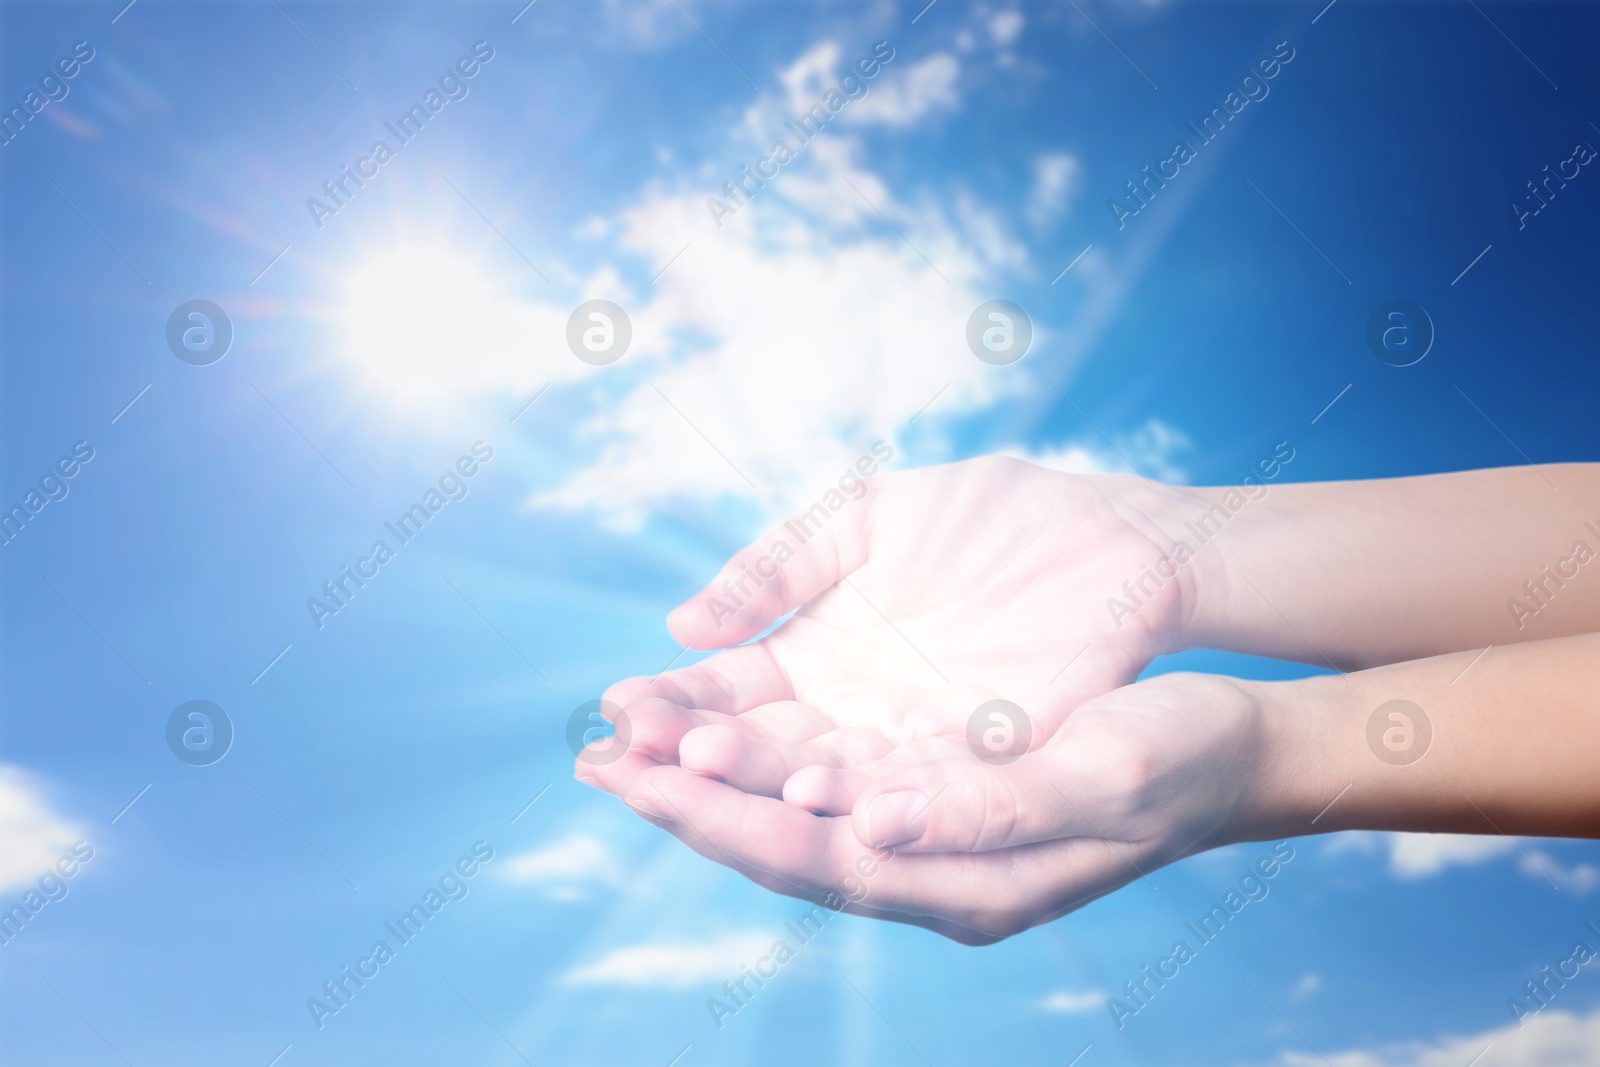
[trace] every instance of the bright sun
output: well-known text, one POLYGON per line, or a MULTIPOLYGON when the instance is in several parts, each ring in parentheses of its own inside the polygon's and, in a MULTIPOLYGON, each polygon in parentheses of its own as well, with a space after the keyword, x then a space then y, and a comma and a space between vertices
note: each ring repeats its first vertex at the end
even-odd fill
POLYGON ((545 322, 553 311, 514 300, 471 262, 445 248, 407 246, 390 250, 356 272, 349 283, 343 321, 346 349, 369 375, 405 399, 437 399, 441 394, 488 390, 522 391, 542 380, 538 372, 540 336, 560 324, 545 322))

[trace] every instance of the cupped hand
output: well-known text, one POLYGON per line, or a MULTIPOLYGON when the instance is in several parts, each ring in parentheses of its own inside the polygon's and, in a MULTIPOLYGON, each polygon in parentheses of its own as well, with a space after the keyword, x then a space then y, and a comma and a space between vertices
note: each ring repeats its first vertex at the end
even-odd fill
POLYGON ((623 792, 630 805, 698 851, 776 891, 866 915, 924 926, 967 944, 990 943, 1065 914, 1180 857, 1233 841, 1270 837, 1280 829, 1269 782, 1270 753, 1294 727, 1266 686, 1208 675, 1172 674, 1145 680, 1090 701, 1077 709, 1037 748, 1013 762, 998 765, 965 753, 903 768, 866 787, 852 814, 820 818, 784 801, 751 793, 664 762, 638 767, 623 792))
POLYGON ((605 697, 628 715, 632 752, 604 767, 579 762, 579 777, 622 795, 639 772, 664 762, 759 797, 780 798, 818 814, 846 815, 872 779, 904 767, 968 752, 968 721, 986 700, 1001 698, 1024 709, 1035 746, 1054 733, 1078 706, 1133 680, 1152 658, 1175 643, 1185 605, 1184 574, 1162 578, 1150 568, 1170 545, 1160 531, 1174 516, 1172 491, 1130 477, 1066 475, 1015 459, 991 457, 888 475, 851 486, 858 498, 836 492, 738 554, 706 588, 672 613, 668 627, 686 648, 726 650, 682 671, 617 683, 605 697), (760 640, 744 645, 790 612, 796 613, 760 640), (1111 599, 1135 610, 1113 612, 1111 599))

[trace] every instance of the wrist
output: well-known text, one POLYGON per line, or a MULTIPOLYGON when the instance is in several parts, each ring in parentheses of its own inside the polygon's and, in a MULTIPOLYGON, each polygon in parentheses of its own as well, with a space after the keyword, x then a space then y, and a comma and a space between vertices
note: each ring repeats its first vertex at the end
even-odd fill
POLYGON ((1473 717, 1450 706, 1449 683, 1474 657, 1464 654, 1395 667, 1383 667, 1351 674, 1319 675, 1291 682, 1255 683, 1264 707, 1264 756, 1256 788, 1251 791, 1247 823, 1263 838, 1357 829, 1434 832, 1486 832, 1494 828, 1455 785, 1457 779, 1483 784, 1496 777, 1491 767, 1506 762, 1507 751, 1470 743, 1479 723, 1463 731, 1473 717))
POLYGON ((1318 676, 1289 682, 1238 682, 1256 705, 1260 732, 1256 762, 1235 817, 1231 835, 1233 841, 1266 840, 1344 828, 1334 814, 1360 769, 1352 765, 1358 756, 1349 747, 1349 684, 1343 676, 1318 676))
POLYGON ((1189 526, 1208 507, 1207 490, 1157 483, 1130 476, 1119 476, 1113 498, 1118 515, 1149 543, 1149 567, 1175 591, 1174 609, 1164 614, 1161 625, 1152 631, 1152 655, 1168 654, 1204 644, 1195 637, 1218 611, 1214 602, 1218 590, 1225 588, 1221 563, 1216 554, 1200 552, 1189 526))
POLYGON ((1182 567, 1184 610, 1176 650, 1199 647, 1278 656, 1286 647, 1299 657, 1306 642, 1296 634, 1285 640, 1285 620, 1279 609, 1293 614, 1293 604, 1276 605, 1265 600, 1262 586, 1274 590, 1274 600, 1282 589, 1301 589, 1304 561, 1294 551, 1315 541, 1299 528, 1296 512, 1282 497, 1286 487, 1261 484, 1212 487, 1174 487, 1166 511, 1167 552, 1188 558, 1182 567))

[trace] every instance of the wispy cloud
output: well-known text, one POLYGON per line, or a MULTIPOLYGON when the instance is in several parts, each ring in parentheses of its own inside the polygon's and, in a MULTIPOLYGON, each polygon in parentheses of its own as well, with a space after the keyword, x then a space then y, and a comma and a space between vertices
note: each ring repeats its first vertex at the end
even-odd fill
POLYGON ((595 888, 618 888, 624 884, 620 859, 602 839, 586 834, 574 834, 548 846, 509 857, 500 869, 502 877, 509 881, 536 888, 551 900, 572 901, 586 899, 595 888))
POLYGON ((1541 876, 1562 889, 1580 895, 1585 895, 1600 887, 1600 868, 1588 863, 1565 864, 1542 849, 1527 847, 1519 862, 1519 868, 1530 875, 1541 876))
POLYGON ((1289 993, 1294 1000, 1302 1001, 1309 998, 1322 989, 1322 978, 1318 973, 1308 972, 1297 981, 1289 993))
POLYGON ((1025 24, 1024 15, 1017 9, 1007 9, 996 13, 989 21, 988 26, 991 38, 996 45, 1003 48, 1009 47, 1015 43, 1025 24))
POLYGON ((1328 842, 1325 852, 1332 855, 1352 853, 1366 855, 1386 854, 1390 873, 1398 878, 1408 880, 1435 876, 1452 867, 1479 865, 1512 853, 1515 847, 1511 839, 1500 836, 1357 831, 1341 834, 1328 842))
POLYGON ((1015 456, 1055 470, 1080 474, 1109 473, 1139 473, 1151 478, 1171 482, 1187 481, 1187 472, 1180 462, 1180 457, 1192 448, 1192 442, 1182 431, 1158 419, 1149 419, 1131 433, 1114 437, 1109 441, 1097 435, 1087 435, 1062 444, 1004 450, 1000 454, 1015 456))
POLYGON ((1386 854, 1389 873, 1400 880, 1413 880, 1435 877, 1452 868, 1477 866, 1515 856, 1519 870, 1531 877, 1546 879, 1561 889, 1582 895, 1600 887, 1600 867, 1584 862, 1568 865, 1551 853, 1550 849, 1527 839, 1503 836, 1411 833, 1387 833, 1358 831, 1341 834, 1330 840, 1325 850, 1328 855, 1355 853, 1370 856, 1386 854))
POLYGON ((1050 993, 1039 1002, 1040 1010, 1056 1013, 1081 1013, 1105 1008, 1107 998, 1102 991, 1097 989, 1081 992, 1061 990, 1050 993))
POLYGON ((1558 1011, 1547 1011, 1525 1020, 1521 1028, 1514 1024, 1468 1036, 1445 1036, 1429 1041, 1416 1041, 1335 1052, 1323 1047, 1326 1057, 1315 1052, 1286 1051, 1274 1062, 1281 1067, 1464 1067, 1470 1063, 1474 1067, 1600 1067, 1600 1011, 1581 1016, 1558 1011))
POLYGON ((923 61, 898 69, 890 68, 883 78, 883 82, 846 114, 846 121, 857 124, 879 124, 894 127, 909 127, 926 118, 958 107, 960 100, 956 86, 961 71, 959 59, 948 53, 936 53, 923 61))
POLYGON ((0 872, 0 892, 32 883, 83 835, 73 824, 50 808, 39 783, 22 769, 13 765, 0 764, 0 872))
POLYGON ((1064 152, 1052 152, 1036 157, 1032 164, 1032 185, 1025 214, 1031 224, 1041 228, 1054 224, 1069 213, 1070 200, 1081 182, 1082 166, 1075 156, 1064 152))
POLYGON ((859 161, 860 146, 850 138, 823 135, 718 230, 705 208, 716 184, 685 181, 671 189, 654 187, 619 216, 619 243, 632 253, 658 265, 684 254, 650 291, 628 302, 640 351, 616 366, 624 392, 581 427, 598 453, 563 481, 532 496, 533 507, 593 512, 625 529, 674 502, 743 497, 772 512, 796 506, 830 482, 874 439, 893 440, 915 415, 923 427, 940 418, 979 410, 1027 384, 1024 375, 995 375, 965 347, 966 320, 997 276, 1027 263, 1026 253, 989 209, 969 197, 944 205, 924 198, 911 205, 859 161))
POLYGON ((593 962, 570 969, 560 978, 561 984, 578 986, 613 985, 640 988, 680 989, 737 976, 741 964, 748 964, 771 950, 776 939, 771 932, 748 930, 728 933, 713 940, 696 942, 684 941, 643 944, 614 949, 593 962))

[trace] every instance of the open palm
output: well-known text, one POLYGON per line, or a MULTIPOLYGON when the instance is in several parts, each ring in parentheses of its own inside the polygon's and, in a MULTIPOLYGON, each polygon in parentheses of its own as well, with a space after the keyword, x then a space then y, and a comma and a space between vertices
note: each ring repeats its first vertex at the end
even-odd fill
POLYGON ((819 524, 790 523, 735 556, 714 582, 671 614, 669 626, 685 647, 725 650, 694 666, 653 679, 633 678, 611 687, 605 698, 627 714, 631 752, 607 766, 580 765, 580 776, 621 795, 640 771, 662 762, 822 814, 846 815, 869 781, 902 767, 968 753, 968 723, 984 702, 999 698, 1021 707, 1027 719, 1013 725, 1038 746, 1082 703, 1132 681, 1170 639, 1184 606, 1179 581, 1150 579, 1150 566, 1166 548, 1154 513, 1167 506, 1162 492, 1130 478, 1069 476, 1010 458, 988 458, 884 476, 819 524), (1129 602, 1123 583, 1144 581, 1136 614, 1118 619, 1107 609, 1109 597, 1129 602), (762 639, 741 645, 793 610, 794 615, 762 639))

